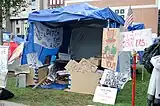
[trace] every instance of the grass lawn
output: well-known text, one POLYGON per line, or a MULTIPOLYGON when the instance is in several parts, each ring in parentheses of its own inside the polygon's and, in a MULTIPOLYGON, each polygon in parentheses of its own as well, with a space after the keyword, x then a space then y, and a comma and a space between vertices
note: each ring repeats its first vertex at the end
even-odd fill
MULTIPOLYGON (((22 103, 31 106, 85 106, 89 105, 100 106, 108 106, 110 105, 106 105, 95 103, 92 102, 93 96, 89 95, 80 94, 67 92, 57 90, 53 90, 37 89, 33 91, 31 88, 17 88, 16 85, 16 79, 13 77, 9 77, 8 80, 7 85, 8 83, 7 88, 15 94, 15 98, 8 100, 13 102, 22 103)), ((146 97, 148 85, 149 78, 150 78, 148 73, 145 73, 144 77, 144 81, 141 80, 141 75, 140 73, 137 77, 137 81, 136 88, 137 86, 136 97, 136 106, 147 106, 146 101, 146 97)), ((131 81, 130 81, 125 85, 124 89, 119 92, 117 97, 116 104, 115 106, 131 106, 131 81)))

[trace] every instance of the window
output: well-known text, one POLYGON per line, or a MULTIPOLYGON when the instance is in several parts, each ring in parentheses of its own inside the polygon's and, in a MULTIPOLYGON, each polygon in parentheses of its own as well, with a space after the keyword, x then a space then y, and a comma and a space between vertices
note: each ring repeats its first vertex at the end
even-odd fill
POLYGON ((114 11, 116 12, 114 13, 119 14, 119 10, 118 9, 114 11))
POLYGON ((64 6, 64 0, 48 0, 48 8, 54 8, 64 6))
POLYGON ((19 23, 19 21, 17 19, 16 22, 17 26, 19 23))
POLYGON ((16 33, 19 34, 20 32, 20 28, 16 28, 16 33))
POLYGON ((125 12, 124 8, 123 10, 122 8, 120 11, 120 14, 124 14, 125 12))

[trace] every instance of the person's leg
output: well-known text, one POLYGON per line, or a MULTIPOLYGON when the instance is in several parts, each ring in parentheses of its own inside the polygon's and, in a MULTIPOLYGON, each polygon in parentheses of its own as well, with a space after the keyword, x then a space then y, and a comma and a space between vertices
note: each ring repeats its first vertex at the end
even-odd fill
POLYGON ((155 98, 154 102, 155 106, 160 106, 160 70, 157 70, 155 78, 156 78, 156 85, 155 98))
POLYGON ((148 95, 147 100, 148 105, 146 106, 153 106, 154 98, 154 96, 152 95, 148 95))

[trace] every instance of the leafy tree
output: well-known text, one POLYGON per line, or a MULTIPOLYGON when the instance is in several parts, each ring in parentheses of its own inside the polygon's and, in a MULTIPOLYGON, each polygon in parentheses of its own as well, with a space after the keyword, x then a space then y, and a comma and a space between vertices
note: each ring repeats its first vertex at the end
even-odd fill
POLYGON ((24 10, 21 9, 24 8, 27 6, 27 2, 26 1, 28 0, 0 0, 0 45, 4 44, 3 43, 3 38, 2 34, 3 36, 2 31, 3 19, 5 19, 9 16, 12 15, 16 15, 20 12, 24 10))

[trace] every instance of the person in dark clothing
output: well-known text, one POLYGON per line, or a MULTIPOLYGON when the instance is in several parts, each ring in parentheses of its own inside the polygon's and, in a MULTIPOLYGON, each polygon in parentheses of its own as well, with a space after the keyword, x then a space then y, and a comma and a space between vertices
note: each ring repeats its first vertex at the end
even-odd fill
POLYGON ((0 91, 1 92, 0 95, 0 100, 6 100, 14 97, 14 94, 8 90, 4 88, 1 88, 0 91))

